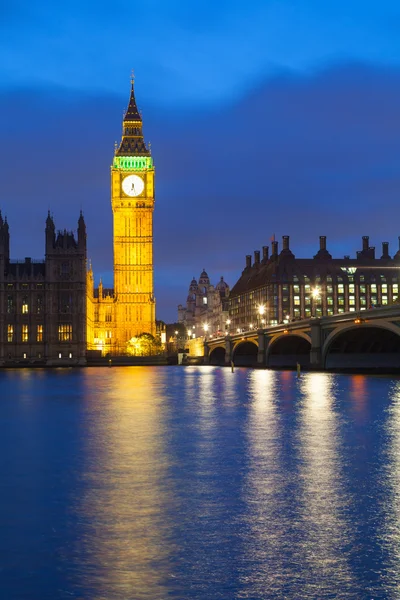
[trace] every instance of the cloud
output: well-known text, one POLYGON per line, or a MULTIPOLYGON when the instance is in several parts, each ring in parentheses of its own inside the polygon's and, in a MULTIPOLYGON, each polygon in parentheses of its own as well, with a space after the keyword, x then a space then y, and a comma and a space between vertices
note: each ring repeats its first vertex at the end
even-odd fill
MULTIPOLYGON (((399 218, 400 164, 400 124, 397 113, 400 102, 400 71, 357 64, 343 64, 302 77, 287 72, 266 81, 241 101, 213 111, 182 112, 143 105, 145 136, 152 141, 156 171, 156 207, 154 215, 156 293, 159 318, 174 321, 176 304, 186 301, 188 282, 204 268, 217 280, 221 274, 232 285, 242 269, 245 255, 269 243, 271 235, 291 235, 291 247, 297 256, 308 256, 317 250, 319 235, 328 235, 328 246, 341 254, 356 254, 362 235, 371 235, 371 243, 378 246, 381 240, 394 241, 400 233, 399 218)), ((0 206, 9 216, 13 257, 41 257, 44 250, 44 222, 49 207, 54 214, 57 227, 75 228, 81 206, 87 222, 89 251, 96 273, 112 272, 112 221, 109 186, 109 173, 114 139, 119 138, 122 112, 126 99, 111 95, 84 95, 53 88, 14 90, 0 96, 1 173, 0 184, 0 206)))

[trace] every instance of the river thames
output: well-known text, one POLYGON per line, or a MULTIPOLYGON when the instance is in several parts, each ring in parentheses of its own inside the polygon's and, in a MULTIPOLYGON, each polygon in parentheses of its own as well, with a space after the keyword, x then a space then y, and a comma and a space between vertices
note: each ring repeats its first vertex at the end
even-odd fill
POLYGON ((0 372, 0 597, 9 600, 59 600, 77 598, 84 600, 242 599, 313 599, 396 600, 400 598, 400 379, 394 378, 305 372, 298 380, 294 372, 203 367, 127 367, 73 370, 9 370, 0 372))

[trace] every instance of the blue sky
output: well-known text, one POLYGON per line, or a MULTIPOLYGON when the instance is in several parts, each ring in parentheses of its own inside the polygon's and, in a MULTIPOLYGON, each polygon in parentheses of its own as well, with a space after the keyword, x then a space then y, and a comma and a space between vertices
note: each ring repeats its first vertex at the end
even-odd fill
POLYGON ((362 235, 371 235, 371 243, 391 242, 392 252, 400 231, 398 206, 400 195, 400 5, 393 1, 380 2, 296 0, 290 1, 179 1, 110 2, 4 2, 0 0, 0 206, 10 221, 12 257, 43 256, 45 215, 50 207, 58 227, 75 228, 81 206, 87 220, 89 252, 96 274, 112 285, 111 210, 109 196, 109 173, 114 141, 120 137, 122 112, 128 100, 130 70, 135 69, 138 104, 143 112, 145 135, 152 143, 157 172, 157 194, 155 218, 155 279, 159 318, 174 321, 177 303, 185 301, 189 280, 205 267, 216 283, 222 273, 232 285, 242 270, 245 255, 269 242, 271 235, 290 235, 293 251, 300 257, 316 253, 319 235, 328 235, 328 246, 335 255, 356 254, 362 235))

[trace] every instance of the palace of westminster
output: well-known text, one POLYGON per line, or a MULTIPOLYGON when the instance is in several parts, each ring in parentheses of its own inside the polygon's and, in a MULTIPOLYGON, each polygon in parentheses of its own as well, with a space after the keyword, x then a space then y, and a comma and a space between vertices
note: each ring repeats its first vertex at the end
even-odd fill
MULTIPOLYGON (((90 353, 114 356, 126 354, 129 341, 144 332, 157 337, 153 274, 154 167, 151 153, 143 138, 142 117, 137 107, 132 80, 129 104, 123 119, 122 139, 115 152, 111 168, 111 202, 113 219, 114 289, 95 288, 92 268, 87 266, 86 228, 82 212, 78 219, 77 233, 56 229, 52 216, 48 213, 45 229, 45 259, 40 261, 10 259, 10 234, 8 220, 0 215, 0 366, 21 363, 44 365, 85 364, 90 353)), ((190 284, 186 304, 178 306, 178 321, 185 326, 188 338, 198 337, 205 333, 222 334, 286 322, 290 320, 324 316, 344 312, 359 312, 367 308, 396 301, 399 296, 400 249, 391 257, 387 241, 383 243, 379 257, 366 236, 362 238, 362 247, 355 258, 334 259, 329 252, 324 235, 319 237, 319 248, 312 259, 297 259, 290 248, 288 236, 284 236, 280 253, 277 240, 272 242, 272 252, 267 245, 248 256, 241 276, 231 289, 222 277, 214 287, 204 269, 198 282, 194 277, 190 284)))

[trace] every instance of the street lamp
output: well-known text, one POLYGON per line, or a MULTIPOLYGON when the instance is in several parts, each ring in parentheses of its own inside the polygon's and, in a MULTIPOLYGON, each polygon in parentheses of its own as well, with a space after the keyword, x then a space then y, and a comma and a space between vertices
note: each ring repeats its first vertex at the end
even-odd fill
POLYGON ((205 337, 207 337, 207 333, 209 328, 209 325, 206 323, 204 323, 203 326, 205 337))
POLYGON ((258 311, 259 317, 261 320, 261 324, 265 323, 265 320, 263 319, 262 318, 265 312, 265 305, 260 304, 258 307, 258 311))
MULTIPOLYGON (((316 287, 312 289, 311 294, 313 302, 312 303, 312 313, 314 313, 315 313, 314 301, 316 301, 321 298, 321 288, 318 286, 316 286, 316 287)), ((314 314, 314 315, 312 314, 312 316, 317 316, 314 314)))

